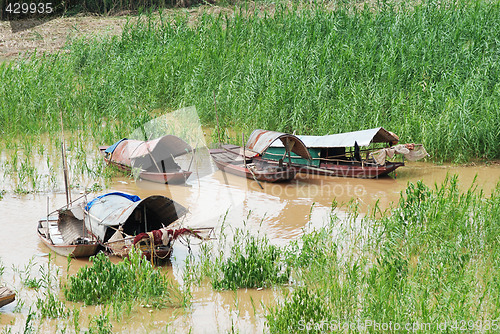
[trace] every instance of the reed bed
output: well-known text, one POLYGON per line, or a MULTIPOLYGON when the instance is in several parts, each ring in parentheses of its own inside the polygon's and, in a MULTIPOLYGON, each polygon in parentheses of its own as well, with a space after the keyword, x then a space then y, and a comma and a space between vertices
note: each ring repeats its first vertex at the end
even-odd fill
POLYGON ((401 197, 399 204, 390 212, 383 213, 377 212, 378 218, 370 217, 364 218, 362 225, 332 220, 333 224, 313 233, 305 234, 299 242, 302 247, 290 253, 290 261, 297 286, 278 306, 271 307, 267 316, 269 328, 272 333, 343 331, 363 332, 380 332, 381 324, 393 323, 391 332, 407 331, 403 328, 395 331, 395 324, 412 326, 411 331, 417 333, 440 332, 445 325, 449 332, 463 331, 478 332, 493 330, 500 318, 500 300, 497 293, 500 270, 498 254, 500 195, 499 185, 489 198, 473 187, 464 192, 459 192, 456 177, 451 177, 442 184, 431 189, 422 183, 410 184, 401 197), (342 225, 342 234, 331 233, 342 225))
POLYGON ((500 28, 500 10, 498 2, 479 1, 449 2, 424 1, 409 8, 380 4, 376 8, 340 7, 331 11, 322 5, 293 8, 277 5, 274 12, 247 13, 244 7, 236 10, 233 15, 203 15, 195 22, 190 22, 187 16, 161 16, 161 20, 145 17, 127 26, 119 37, 71 40, 67 54, 49 55, 34 55, 30 58, 0 65, 0 123, 5 124, 0 131, 3 137, 58 132, 60 111, 69 130, 84 130, 99 143, 111 143, 152 118, 151 109, 174 110, 180 106, 195 105, 204 124, 215 126, 214 98, 215 91, 221 126, 249 130, 260 128, 308 134, 325 134, 383 126, 399 134, 403 141, 424 143, 435 160, 464 161, 475 158, 494 159, 500 156, 498 124, 500 120, 500 92, 497 78, 500 73, 497 32, 500 28))

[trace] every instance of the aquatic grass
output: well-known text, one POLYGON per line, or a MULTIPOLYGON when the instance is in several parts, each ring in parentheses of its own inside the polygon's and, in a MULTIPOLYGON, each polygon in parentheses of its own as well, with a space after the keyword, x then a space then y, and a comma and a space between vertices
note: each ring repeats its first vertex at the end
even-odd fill
MULTIPOLYGON (((35 270, 34 271, 35 263, 35 259, 33 256, 24 266, 24 268, 22 269, 13 265, 12 268, 14 272, 18 274, 23 285, 28 288, 33 289, 38 289, 43 286, 43 278, 33 277, 37 274, 34 274, 35 270)), ((43 267, 39 266, 39 270, 43 267)))
POLYGON ((289 333, 308 329, 312 332, 336 331, 347 323, 355 324, 357 330, 372 332, 378 331, 366 324, 407 324, 424 324, 415 330, 419 333, 434 332, 437 325, 446 321, 450 326, 470 326, 471 322, 486 324, 500 319, 497 277, 500 273, 498 239, 500 235, 499 221, 500 199, 500 185, 488 197, 474 185, 466 191, 459 191, 457 177, 449 177, 441 184, 431 188, 420 182, 410 183, 393 210, 378 217, 364 217, 361 224, 350 221, 339 222, 321 229, 304 234, 298 242, 303 248, 292 247, 289 256, 295 288, 276 306, 270 307, 267 318, 269 328, 271 333, 289 333))
POLYGON ((217 259, 215 263, 219 263, 219 273, 212 276, 212 285, 215 290, 234 290, 238 288, 257 288, 268 287, 275 284, 281 284, 288 283, 290 272, 288 268, 282 263, 281 252, 279 247, 269 244, 267 237, 257 237, 250 235, 243 237, 243 245, 236 243, 231 249, 229 258, 225 259, 217 259))
MULTIPOLYGON (((33 144, 29 141, 14 140, 15 144, 11 148, 4 151, 0 162, 3 172, 3 180, 7 189, 19 194, 38 193, 63 189, 61 143, 58 138, 55 139, 48 135, 43 135, 37 143, 33 144), (35 151, 36 145, 40 146, 35 151), (26 145, 32 145, 31 149, 26 145)), ((117 175, 117 169, 107 168, 105 163, 97 151, 93 152, 93 143, 88 141, 84 134, 77 132, 66 135, 67 150, 66 155, 69 167, 71 188, 86 188, 96 183, 102 186, 108 184, 112 177, 117 175)))
POLYGON ((155 268, 138 253, 134 251, 130 253, 129 257, 114 265, 103 253, 91 257, 92 265, 80 268, 77 274, 69 278, 64 287, 65 298, 69 301, 82 302, 87 305, 110 304, 124 302, 134 302, 150 305, 155 308, 160 308, 183 305, 185 301, 180 290, 174 286, 160 270, 155 268))
POLYGON ((185 285, 188 286, 193 283, 201 284, 204 278, 208 278, 214 290, 235 290, 241 288, 264 288, 289 283, 290 271, 285 262, 284 249, 271 244, 266 236, 254 235, 243 229, 235 229, 232 240, 228 241, 222 231, 218 245, 202 245, 199 258, 188 258, 185 263, 184 276, 185 285))
POLYGON ((54 319, 59 318, 66 318, 70 315, 70 311, 66 307, 66 306, 52 290, 47 290, 43 296, 37 298, 36 303, 37 310, 37 314, 42 320, 46 318, 50 318, 54 319))
POLYGON ((88 329, 89 330, 84 333, 93 334, 112 334, 112 325, 109 318, 109 314, 106 309, 103 309, 101 314, 100 314, 93 316, 89 316, 90 318, 90 324, 88 329))

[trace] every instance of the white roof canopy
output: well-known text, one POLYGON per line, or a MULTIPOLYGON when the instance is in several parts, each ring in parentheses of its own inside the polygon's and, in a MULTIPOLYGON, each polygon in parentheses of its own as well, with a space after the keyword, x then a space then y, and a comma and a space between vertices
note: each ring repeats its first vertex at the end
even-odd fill
MULTIPOLYGON (((369 146, 370 143, 398 142, 399 138, 394 134, 381 127, 377 128, 351 132, 337 134, 320 136, 296 136, 309 148, 322 148, 345 147, 350 147, 355 146, 355 141, 360 146, 369 146)), ((283 147, 282 142, 276 142, 271 145, 273 147, 283 147)))

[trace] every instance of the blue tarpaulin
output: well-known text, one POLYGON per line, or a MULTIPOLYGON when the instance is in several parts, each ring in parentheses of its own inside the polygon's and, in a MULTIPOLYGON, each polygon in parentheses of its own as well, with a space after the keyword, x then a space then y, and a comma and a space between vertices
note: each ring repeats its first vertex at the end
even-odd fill
POLYGON ((124 197, 128 199, 132 202, 137 202, 141 200, 140 197, 136 196, 137 195, 132 195, 120 192, 113 192, 111 193, 105 194, 98 197, 87 203, 85 207, 85 211, 88 211, 96 201, 104 197, 111 195, 116 195, 124 197))
POLYGON ((106 149, 105 152, 108 153, 113 153, 116 148, 122 141, 127 140, 127 138, 124 138, 120 140, 106 149))

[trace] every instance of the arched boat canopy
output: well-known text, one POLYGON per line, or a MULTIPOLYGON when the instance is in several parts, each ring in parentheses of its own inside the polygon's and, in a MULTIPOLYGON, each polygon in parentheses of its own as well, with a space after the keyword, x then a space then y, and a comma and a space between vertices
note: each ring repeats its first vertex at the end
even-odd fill
POLYGON ((124 233, 131 236, 168 226, 187 213, 187 209, 178 203, 167 197, 159 195, 150 196, 144 199, 134 202, 132 195, 126 196, 111 193, 106 196, 102 196, 90 202, 92 204, 86 212, 85 219, 85 224, 88 230, 98 237, 101 242, 106 242, 119 227, 122 227, 124 233))
POLYGON ((133 161, 145 158, 159 162, 162 160, 174 158, 183 155, 192 151, 192 147, 179 137, 171 135, 165 135, 165 136, 149 141, 142 141, 130 139, 122 139, 108 148, 105 152, 112 154, 112 160, 123 165, 130 166, 134 165, 133 161))
MULTIPOLYGON (((358 131, 336 134, 320 136, 296 136, 301 139, 307 148, 324 148, 347 147, 354 147, 356 142, 360 146, 368 146, 372 143, 396 143, 399 141, 399 137, 393 133, 388 131, 381 127, 358 131)), ((276 142, 272 147, 284 147, 276 142)))
POLYGON ((253 131, 245 147, 261 155, 266 151, 268 147, 279 139, 281 142, 281 147, 284 147, 288 141, 288 147, 292 146, 291 147, 290 151, 306 159, 311 159, 311 156, 306 146, 297 136, 290 134, 283 133, 279 132, 258 129, 253 131))

